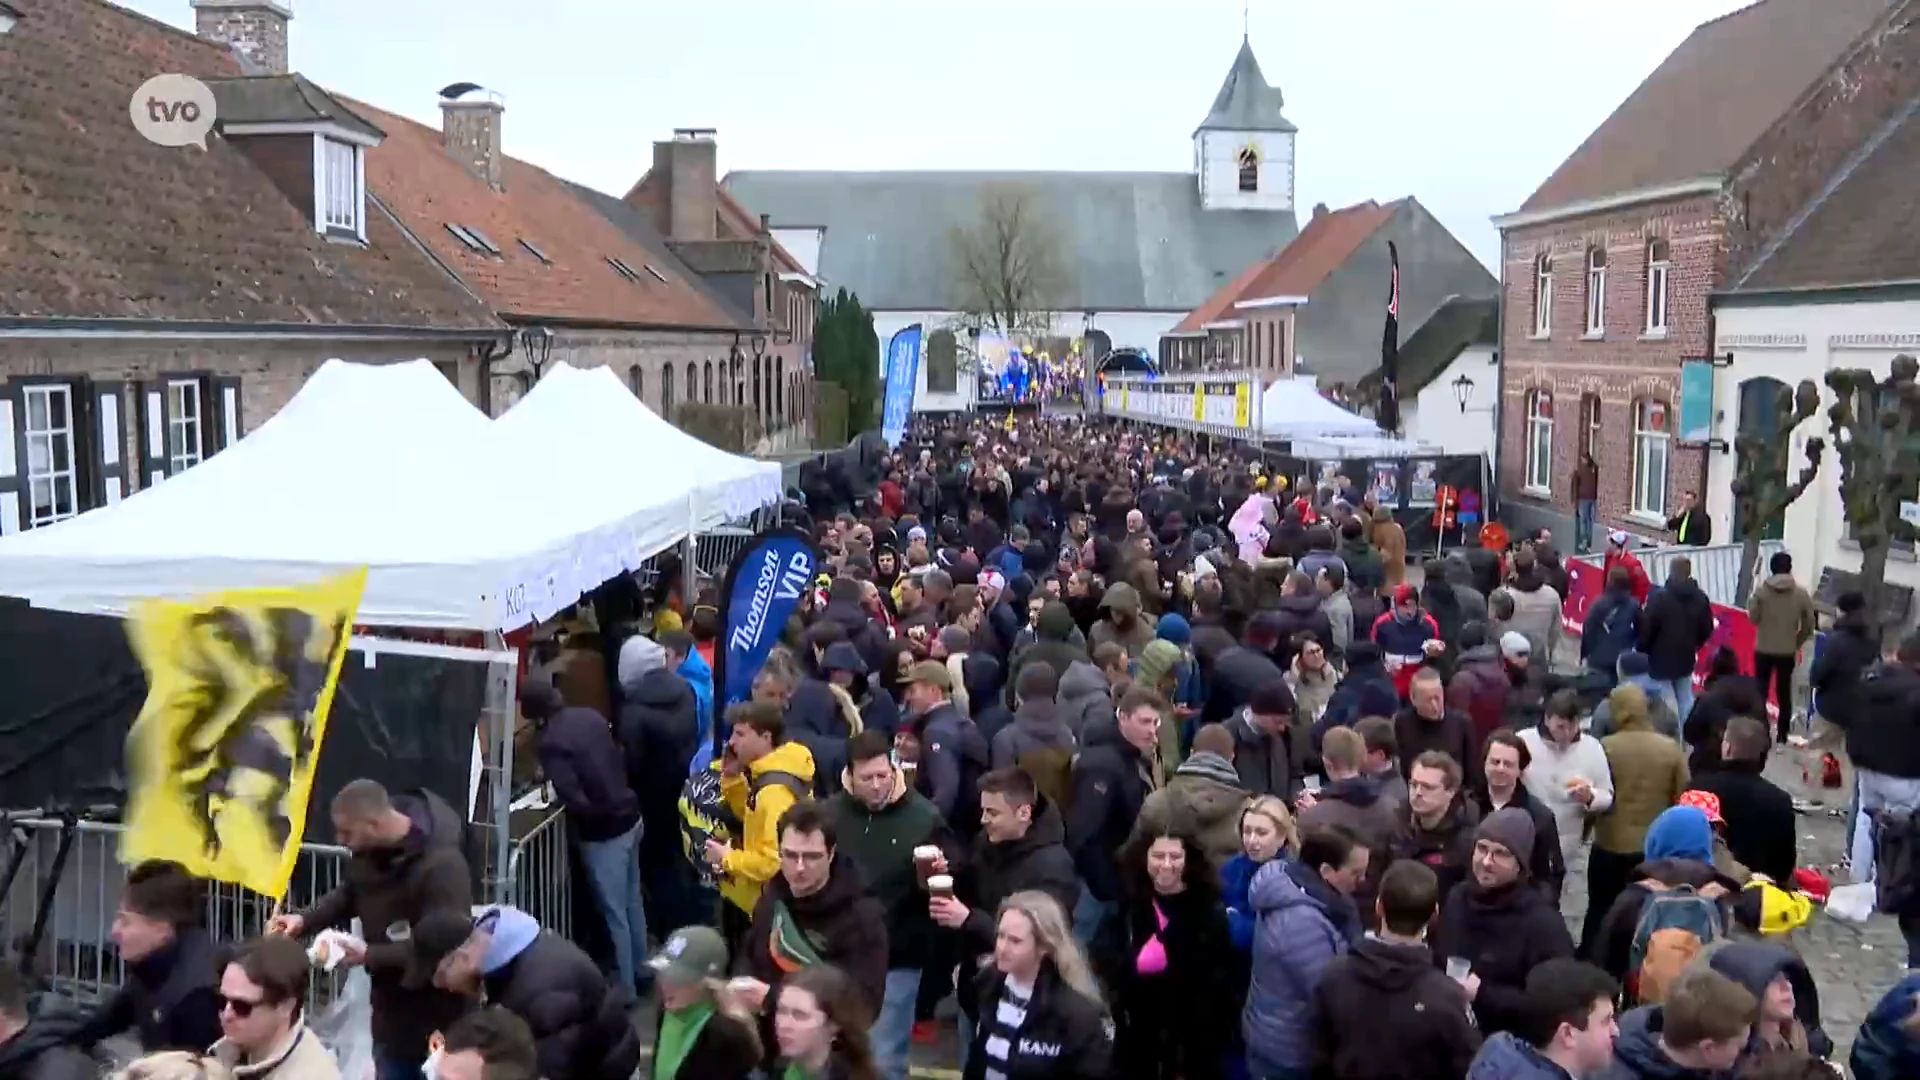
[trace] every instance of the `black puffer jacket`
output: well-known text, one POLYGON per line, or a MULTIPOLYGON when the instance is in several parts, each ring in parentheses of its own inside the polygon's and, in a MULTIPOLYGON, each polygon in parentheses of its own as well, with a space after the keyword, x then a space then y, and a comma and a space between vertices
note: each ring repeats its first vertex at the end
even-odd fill
POLYGON ((679 852, 677 802, 700 738, 696 699, 687 681, 667 668, 655 668, 624 687, 617 734, 623 750, 628 781, 637 796, 645 828, 641 841, 642 848, 653 853, 679 852))
POLYGON ((1644 606, 1639 631, 1640 650, 1648 655, 1650 674, 1654 679, 1669 680, 1693 676, 1699 650, 1712 638, 1714 623, 1710 600, 1692 579, 1670 577, 1666 585, 1650 594, 1644 606))
POLYGON ((627 1017, 627 1001, 577 945, 542 929, 526 945, 484 976, 488 1001, 502 1006, 526 1022, 534 1035, 541 1076, 577 1078, 581 1080, 627 1080, 638 1066, 642 1052, 637 1032, 627 1017))
POLYGON ((1104 901, 1117 900, 1121 892, 1115 856, 1128 838, 1151 787, 1147 775, 1154 761, 1121 738, 1116 723, 1090 724, 1081 734, 1082 751, 1072 767, 1072 795, 1067 820, 1067 839, 1080 875, 1095 898, 1104 901))
POLYGON ((137 1031, 142 1050, 148 1054, 171 1050, 202 1052, 221 1037, 219 983, 227 959, 224 951, 200 928, 179 929, 174 943, 153 955, 128 965, 126 983, 102 1008, 88 1018, 76 1042, 84 1047, 130 1029, 137 1031))
POLYGON ((1466 957, 1481 984, 1473 1006, 1482 1033, 1526 1029, 1527 1008, 1525 990, 1526 975, 1533 967, 1550 959, 1572 957, 1575 949, 1564 919, 1555 905, 1521 875, 1521 879, 1491 890, 1470 879, 1455 887, 1443 903, 1432 946, 1435 957, 1466 957))
POLYGON ((1865 674, 1880 657, 1880 649, 1866 623, 1864 613, 1856 611, 1841 616, 1828 636, 1824 648, 1810 671, 1810 684, 1815 694, 1815 706, 1822 716, 1844 728, 1859 714, 1861 682, 1865 674))
POLYGON ((1884 662, 1870 669, 1860 686, 1861 705, 1858 716, 1846 727, 1846 748, 1854 767, 1902 778, 1920 778, 1920 673, 1897 662, 1884 662))
POLYGON ((379 1054, 408 1063, 426 1059, 428 1037, 456 1019, 468 1005, 461 997, 437 990, 411 991, 401 985, 412 959, 409 927, 428 911, 449 908, 466 911, 471 905, 473 881, 465 853, 465 829, 457 812, 443 799, 428 791, 394 796, 394 806, 412 820, 412 830, 397 848, 356 853, 348 860, 341 884, 302 913, 304 935, 343 925, 359 916, 368 945, 366 968, 371 979, 372 1039, 379 1054))
MULTIPOLYGON (((1072 857, 1067 850, 1061 814, 1042 794, 1032 808, 1032 821, 1024 837, 1003 843, 992 843, 984 832, 977 837, 968 859, 955 876, 956 897, 971 910, 961 929, 963 981, 974 966, 975 958, 994 948, 998 907, 1011 895, 1025 891, 1040 891, 1052 897, 1070 920, 1081 889, 1072 857)), ((962 1007, 972 1008, 972 1002, 963 998, 962 1007)))

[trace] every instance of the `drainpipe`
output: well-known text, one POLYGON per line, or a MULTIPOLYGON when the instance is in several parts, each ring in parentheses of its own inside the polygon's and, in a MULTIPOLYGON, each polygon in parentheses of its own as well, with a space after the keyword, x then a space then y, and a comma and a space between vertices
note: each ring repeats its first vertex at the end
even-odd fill
POLYGON ((479 407, 489 418, 493 417, 493 393, 492 388, 493 364, 511 355, 513 347, 512 338, 510 334, 503 339, 484 342, 477 352, 480 376, 479 407))
POLYGON ((1501 458, 1504 441, 1505 379, 1506 375, 1505 335, 1505 317, 1507 306, 1507 261, 1505 257, 1505 234, 1503 230, 1500 234, 1500 258, 1499 291, 1497 301, 1495 358, 1496 364, 1496 397, 1493 407, 1494 439, 1489 464, 1491 472, 1483 498, 1482 523, 1495 520, 1500 507, 1501 497, 1501 458))

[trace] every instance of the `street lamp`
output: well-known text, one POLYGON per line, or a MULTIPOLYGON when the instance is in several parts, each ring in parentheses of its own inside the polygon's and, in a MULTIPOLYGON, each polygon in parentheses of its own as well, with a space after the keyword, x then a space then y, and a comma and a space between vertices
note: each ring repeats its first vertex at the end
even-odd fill
POLYGON ((1463 373, 1450 383, 1461 413, 1465 413, 1476 385, 1474 381, 1467 374, 1463 373))
POLYGON ((553 344, 554 335, 550 328, 543 326, 528 326, 521 331, 520 338, 522 349, 528 365, 531 369, 531 377, 529 387, 541 378, 545 366, 549 361, 553 344))

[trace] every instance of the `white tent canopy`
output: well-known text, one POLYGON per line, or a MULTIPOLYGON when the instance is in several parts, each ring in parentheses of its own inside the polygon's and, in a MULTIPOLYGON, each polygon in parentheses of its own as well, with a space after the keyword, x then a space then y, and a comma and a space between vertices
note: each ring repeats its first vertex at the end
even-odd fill
MULTIPOLYGON (((685 535, 779 496, 779 468, 703 448, 727 462, 695 458, 656 435, 645 451, 634 434, 660 422, 609 375, 600 373, 643 418, 599 404, 588 414, 585 398, 605 392, 542 395, 550 404, 523 401, 518 421, 488 421, 426 360, 369 367, 335 360, 323 365, 284 409, 226 451, 150 490, 59 524, 0 539, 0 593, 58 610, 120 615, 144 598, 191 597, 230 589, 299 585, 365 565, 371 571, 358 621, 366 624, 507 630, 544 617, 685 535), (602 451, 623 434, 636 443, 621 458, 602 451), (727 463, 745 481, 715 482, 727 463)), ((593 376, 568 370, 567 382, 593 376)))
POLYGON ((1346 410, 1320 395, 1309 379, 1278 379, 1261 394, 1261 431, 1267 438, 1296 439, 1365 436, 1378 436, 1381 432, 1375 422, 1346 410))

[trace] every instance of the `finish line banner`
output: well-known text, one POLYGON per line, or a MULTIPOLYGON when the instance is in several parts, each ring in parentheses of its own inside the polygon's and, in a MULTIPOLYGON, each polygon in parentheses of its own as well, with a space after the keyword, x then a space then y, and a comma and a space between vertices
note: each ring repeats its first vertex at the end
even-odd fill
POLYGON ((134 610, 127 623, 130 642, 148 677, 149 695, 127 738, 130 797, 119 857, 128 865, 151 859, 171 860, 196 876, 237 884, 276 899, 284 895, 299 854, 326 724, 367 577, 364 569, 307 587, 237 591, 184 602, 148 601, 134 610))
POLYGON ((922 325, 914 324, 894 334, 890 340, 887 353, 885 394, 883 402, 882 437, 890 448, 898 446, 909 424, 916 390, 923 334, 922 325))
POLYGON ((731 562, 722 590, 721 639, 715 655, 716 715, 715 740, 722 738, 720 719, 729 706, 750 699, 753 682, 812 583, 817 559, 810 537, 796 529, 772 529, 753 537, 731 562))

